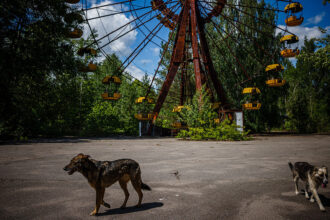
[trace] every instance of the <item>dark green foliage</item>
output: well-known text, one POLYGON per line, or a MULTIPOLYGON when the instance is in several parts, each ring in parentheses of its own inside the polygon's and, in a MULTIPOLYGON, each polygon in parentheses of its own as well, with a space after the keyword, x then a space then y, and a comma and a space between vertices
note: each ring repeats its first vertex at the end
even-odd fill
POLYGON ((182 130, 178 133, 177 138, 187 139, 194 140, 214 140, 227 141, 231 141, 250 140, 251 138, 247 136, 248 132, 241 132, 237 130, 237 126, 235 124, 231 124, 229 120, 225 120, 218 125, 214 127, 207 128, 207 127, 190 128, 187 130, 182 130))
POLYGON ((330 131, 330 94, 330 79, 329 75, 330 69, 329 59, 330 47, 330 37, 329 35, 322 39, 317 39, 305 40, 301 53, 297 58, 296 68, 289 64, 285 76, 288 81, 289 86, 287 97, 285 101, 285 105, 288 117, 286 121, 286 128, 292 130, 300 132, 311 132, 330 131))
MULTIPOLYGON (((17 138, 25 140, 27 136, 90 135, 116 135, 120 134, 133 135, 138 134, 138 121, 134 117, 134 113, 147 113, 152 111, 153 105, 135 104, 135 99, 145 95, 150 82, 146 74, 142 82, 130 78, 127 73, 119 71, 121 61, 114 53, 102 61, 90 56, 77 57, 76 50, 93 42, 91 37, 87 39, 71 40, 66 37, 69 29, 82 26, 79 17, 68 19, 67 14, 74 12, 74 7, 68 7, 63 0, 54 1, 48 0, 21 1, 15 0, 1 0, 0 5, 0 77, 0 138, 17 138), (121 86, 112 86, 107 90, 110 95, 119 91, 122 97, 117 101, 102 101, 101 94, 107 89, 101 82, 106 75, 117 75, 123 80, 121 86), (79 73, 79 66, 86 65, 91 61, 99 61, 97 71, 93 73, 79 73)), ((222 34, 218 33, 210 22, 205 28, 212 59, 219 78, 233 109, 241 109, 241 105, 246 99, 241 92, 244 87, 256 86, 262 91, 259 100, 262 104, 260 111, 244 111, 244 122, 247 129, 257 132, 279 128, 302 132, 330 131, 330 117, 329 38, 306 40, 295 66, 280 57, 279 36, 275 36, 275 30, 272 26, 233 9, 226 9, 222 14, 236 21, 236 27, 220 15, 216 23, 222 34), (283 88, 268 88, 265 83, 268 78, 264 70, 266 66, 273 63, 284 63, 286 84, 283 88), (253 80, 245 82, 248 78, 245 74, 251 76, 253 80)), ((228 140, 241 140, 246 138, 246 133, 238 133, 235 126, 225 122, 217 127, 214 123, 217 114, 210 108, 211 104, 208 96, 195 94, 195 80, 192 62, 187 67, 187 74, 183 77, 187 83, 183 95, 183 101, 187 108, 180 113, 172 112, 173 107, 180 105, 181 69, 177 74, 156 123, 161 126, 171 128, 172 123, 179 120, 187 123, 190 129, 179 133, 181 138, 228 140)), ((254 7, 241 9, 269 23, 275 23, 276 15, 271 10, 262 10, 257 8, 270 7, 264 1, 244 0, 240 4, 254 7)), ((167 73, 175 35, 174 34, 161 66, 159 77, 156 81, 156 88, 160 88, 167 73)), ((148 97, 156 99, 158 94, 152 90, 148 97)), ((228 4, 235 4, 236 1, 227 0, 228 4)), ((211 81, 207 82, 215 94, 211 81)), ((166 49, 163 42, 162 50, 166 49)))
POLYGON ((124 129, 120 129, 120 125, 119 116, 115 110, 113 104, 110 102, 100 102, 95 104, 92 108, 91 112, 87 115, 86 122, 86 133, 90 135, 102 135, 117 134, 124 133, 124 129))
MULTIPOLYGON (((76 69, 77 62, 74 56, 73 45, 70 41, 65 40, 68 29, 78 25, 74 23, 67 23, 63 21, 63 16, 70 10, 64 1, 44 1, 39 0, 33 1, 11 1, 3 0, 0 4, 0 12, 1 16, 0 23, 0 72, 1 76, 0 85, 0 90, 1 94, 0 101, 0 116, 1 136, 13 136, 30 135, 38 133, 44 129, 55 124, 62 130, 62 122, 63 118, 57 117, 53 113, 58 109, 54 109, 55 103, 60 102, 54 89, 60 85, 52 84, 56 79, 75 76, 77 73, 76 69)), ((72 85, 71 79, 66 85, 72 85)), ((70 100, 71 96, 66 101, 70 100)))
POLYGON ((180 120, 186 122, 189 128, 190 127, 194 128, 203 127, 210 127, 214 126, 214 119, 217 118, 217 114, 212 108, 212 103, 211 103, 208 95, 205 91, 204 88, 201 92, 197 92, 194 96, 191 104, 187 104, 185 108, 181 110, 181 111, 178 116, 180 120))
POLYGON ((223 121, 219 124, 215 124, 214 119, 217 118, 217 113, 210 107, 212 106, 206 92, 203 90, 201 93, 197 92, 192 101, 192 104, 186 106, 180 113, 180 120, 186 122, 188 126, 188 130, 180 130, 177 137, 179 138, 195 140, 248 140, 247 132, 241 132, 236 129, 239 127, 232 123, 228 120, 223 121))
MULTIPOLYGON (((284 110, 279 108, 279 103, 281 95, 285 94, 285 88, 269 88, 264 82, 269 78, 265 71, 265 67, 270 64, 281 62, 280 53, 280 46, 279 42, 280 36, 275 37, 275 28, 270 24, 275 24, 276 14, 270 10, 262 10, 262 8, 267 8, 272 7, 263 1, 249 0, 243 0, 239 4, 252 6, 250 8, 244 7, 239 10, 229 7, 223 11, 217 22, 219 24, 217 30, 212 23, 207 26, 207 36, 209 40, 213 61, 221 83, 224 87, 232 109, 241 109, 246 100, 242 93, 244 87, 256 86, 261 90, 261 94, 258 99, 262 105, 261 109, 257 111, 244 111, 244 123, 247 128, 255 132, 269 130, 273 127, 280 126, 283 119, 281 116, 284 110), (248 76, 253 79, 249 80, 248 76), (220 30, 222 34, 218 33, 220 30)), ((228 0, 228 5, 236 5, 235 1, 228 0)))

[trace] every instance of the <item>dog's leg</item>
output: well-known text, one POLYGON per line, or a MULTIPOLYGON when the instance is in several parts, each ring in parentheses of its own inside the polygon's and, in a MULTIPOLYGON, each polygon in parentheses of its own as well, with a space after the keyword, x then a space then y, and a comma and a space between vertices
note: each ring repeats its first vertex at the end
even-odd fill
POLYGON ((314 198, 315 198, 318 204, 321 211, 325 211, 325 209, 319 197, 317 191, 317 187, 316 189, 315 185, 312 180, 309 174, 308 175, 308 179, 310 188, 314 198))
POLYGON ((306 180, 305 185, 305 198, 308 199, 309 199, 308 190, 308 183, 306 180))
POLYGON ((126 204, 128 200, 129 196, 129 193, 127 189, 127 181, 123 180, 125 179, 121 179, 120 178, 119 183, 125 194, 125 199, 121 207, 122 208, 126 208, 126 204))
POLYGON ((101 204, 102 204, 104 192, 105 190, 105 188, 96 188, 96 204, 95 209, 89 214, 92 216, 96 215, 98 212, 101 204))
POLYGON ((104 200, 104 199, 105 187, 102 195, 102 203, 101 204, 107 208, 110 208, 111 207, 110 204, 106 203, 104 200))
POLYGON ((294 178, 295 188, 295 194, 298 195, 299 195, 298 186, 299 176, 295 176, 294 178))
POLYGON ((325 209, 322 203, 321 202, 321 201, 315 188, 310 190, 312 191, 312 192, 318 204, 321 211, 325 211, 325 209))
POLYGON ((310 198, 310 202, 313 203, 315 202, 313 192, 310 198))
POLYGON ((140 173, 139 173, 135 176, 136 177, 131 179, 132 184, 137 193, 139 197, 139 200, 137 205, 135 206, 137 207, 141 207, 142 197, 143 199, 143 194, 141 188, 141 186, 142 182, 140 173))

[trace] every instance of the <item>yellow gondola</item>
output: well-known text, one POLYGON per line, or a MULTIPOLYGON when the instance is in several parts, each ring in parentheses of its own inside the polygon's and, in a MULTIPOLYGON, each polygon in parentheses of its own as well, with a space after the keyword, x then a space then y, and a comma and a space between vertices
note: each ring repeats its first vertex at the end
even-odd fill
POLYGON ((244 88, 242 94, 260 94, 261 93, 259 89, 256 87, 246 87, 248 88, 244 88))
POLYGON ((139 114, 134 114, 134 117, 139 120, 142 121, 151 121, 153 117, 153 114, 149 113, 137 113, 139 114))
POLYGON ((247 103, 243 104, 243 108, 249 110, 259 110, 261 107, 261 103, 257 102, 252 102, 254 103, 247 103))
POLYGON ((104 100, 119 100, 117 99, 121 98, 121 94, 119 93, 114 93, 113 96, 109 96, 108 92, 106 92, 102 94, 101 95, 104 100))
POLYGON ((279 64, 270 64, 272 65, 268 65, 265 70, 267 72, 276 72, 283 71, 284 69, 283 65, 279 64))
MULTIPOLYGON (((103 78, 102 83, 102 84, 111 85, 109 84, 114 83, 118 86, 120 83, 121 85, 121 79, 117 76, 107 76, 103 78)), ((107 87, 105 93, 102 94, 102 98, 106 100, 119 100, 117 99, 121 98, 121 94, 117 92, 118 88, 116 87, 115 86, 115 91, 112 96, 109 96, 109 95, 107 87)))
POLYGON ((302 17, 298 18, 295 16, 291 16, 286 19, 285 20, 285 24, 286 22, 287 26, 298 26, 302 24, 304 20, 304 18, 302 17))
POLYGON ((284 49, 281 51, 281 55, 286 58, 294 57, 298 55, 299 55, 300 52, 299 49, 284 49))
POLYGON ((93 72, 97 70, 97 65, 92 63, 87 64, 89 65, 80 68, 79 70, 82 72, 93 72))
POLYGON ((249 95, 250 98, 249 99, 246 103, 242 105, 244 109, 249 110, 256 110, 260 109, 261 105, 257 100, 255 100, 257 96, 261 93, 259 89, 256 87, 248 87, 243 89, 242 94, 247 95, 249 95))
POLYGON ((121 84, 121 79, 119 77, 115 76, 107 76, 103 78, 102 83, 105 84, 110 84, 112 82, 117 84, 121 84))
POLYGON ((152 104, 154 102, 153 99, 146 97, 148 98, 144 97, 140 97, 134 101, 136 102, 134 103, 138 103, 136 104, 146 102, 150 104, 152 104))
POLYGON ((299 40, 298 36, 294 35, 287 35, 283 36, 280 40, 281 43, 287 42, 285 43, 290 44, 297 43, 299 40))
POLYGON ((185 106, 177 106, 173 108, 172 112, 180 112, 183 111, 181 110, 185 108, 189 109, 189 107, 185 106))
POLYGON ((75 38, 73 39, 78 38, 79 38, 83 35, 83 31, 81 29, 76 28, 72 31, 69 31, 67 35, 68 35, 69 38, 75 38))
POLYGON ((79 2, 81 0, 66 0, 64 1, 71 4, 75 4, 79 2))
MULTIPOLYGON (((148 111, 149 107, 145 106, 142 106, 142 108, 143 110, 140 109, 139 113, 135 114, 134 115, 135 118, 141 121, 149 121, 153 119, 153 113, 148 111)), ((135 103, 140 105, 149 104, 153 104, 154 102, 154 100, 150 98, 146 97, 140 97, 135 100, 135 103)))
MULTIPOLYGON (((172 123, 172 127, 174 127, 176 129, 181 129, 188 128, 187 124, 186 123, 181 121, 182 120, 177 120, 176 122, 172 123)), ((172 111, 173 112, 175 112, 179 114, 183 109, 191 109, 187 106, 181 105, 179 106, 175 106, 172 111)))
MULTIPOLYGON (((274 74, 274 75, 279 72, 284 70, 284 69, 283 65, 279 64, 270 64, 272 65, 268 65, 265 70, 266 72, 274 74)), ((286 81, 281 79, 273 78, 266 81, 266 84, 271 87, 279 87, 284 85, 286 81)))
POLYGON ((279 87, 283 86, 286 82, 286 80, 278 79, 269 79, 271 80, 267 80, 266 83, 268 86, 273 87, 279 87))
POLYGON ((301 12, 303 10, 303 6, 299 3, 291 3, 287 5, 286 6, 284 10, 287 14, 288 11, 291 11, 293 13, 301 12))
POLYGON ((94 56, 98 53, 97 52, 95 49, 91 48, 80 48, 77 52, 77 53, 79 56, 83 56, 85 54, 89 54, 94 56))

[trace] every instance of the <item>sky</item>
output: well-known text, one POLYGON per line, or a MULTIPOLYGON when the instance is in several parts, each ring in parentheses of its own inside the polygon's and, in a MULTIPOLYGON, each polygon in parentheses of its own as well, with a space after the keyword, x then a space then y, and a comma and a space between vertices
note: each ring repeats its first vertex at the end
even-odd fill
MULTIPOLYGON (((110 33, 125 24, 129 23, 126 27, 114 32, 99 42, 99 46, 104 46, 103 48, 106 53, 116 53, 122 61, 126 60, 133 51, 140 45, 144 48, 127 68, 126 71, 136 78, 141 79, 145 73, 152 77, 160 59, 160 46, 162 41, 168 41, 169 30, 163 26, 149 44, 145 45, 146 41, 144 41, 150 32, 154 28, 158 29, 157 23, 157 19, 152 19, 144 25, 132 31, 137 24, 135 21, 136 14, 130 12, 126 12, 89 21, 91 27, 97 29, 99 37, 110 33), (132 30, 125 35, 116 39, 116 38, 129 30, 132 30), (105 45, 110 41, 114 40, 110 45, 105 45)), ((322 0, 300 0, 299 2, 303 5, 304 9, 302 14, 304 18, 304 22, 301 26, 293 27, 288 27, 288 30, 298 36, 300 40, 298 44, 299 48, 303 45, 303 41, 306 36, 308 39, 321 37, 325 35, 320 32, 318 26, 327 29, 327 34, 330 34, 330 6, 329 2, 325 7, 322 3, 322 0)), ((135 0, 132 4, 128 3, 104 7, 101 9, 92 9, 88 10, 87 15, 88 19, 113 13, 113 11, 129 11, 132 7, 137 8, 150 6, 150 0, 135 0)), ((116 2, 121 2, 125 0, 87 0, 87 4, 84 4, 84 9, 116 2)), ((150 7, 136 12, 139 16, 148 13, 143 17, 144 21, 151 19, 155 12, 149 13, 150 7)), ((277 25, 285 30, 285 23, 286 13, 279 13, 277 25)), ((283 2, 278 2, 279 9, 283 10, 287 3, 283 2)), ((89 34, 89 28, 86 24, 84 31, 85 39, 89 34)), ((273 5, 277 1, 273 0, 265 0, 273 5)), ((167 7, 174 6, 173 10, 176 9, 173 4, 167 7)), ((277 33, 282 32, 279 28, 277 33)), ((295 63, 295 58, 291 59, 295 63)), ((180 12, 178 10, 176 14, 180 12)))

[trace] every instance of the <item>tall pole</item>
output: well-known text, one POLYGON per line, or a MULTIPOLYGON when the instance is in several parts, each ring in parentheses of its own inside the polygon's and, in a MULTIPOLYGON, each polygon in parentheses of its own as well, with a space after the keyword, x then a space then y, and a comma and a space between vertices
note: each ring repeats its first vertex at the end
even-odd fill
POLYGON ((196 6, 196 0, 190 0, 190 5, 191 11, 190 15, 191 21, 191 28, 192 46, 193 56, 193 60, 195 75, 196 88, 199 92, 202 88, 203 83, 204 84, 205 79, 202 79, 202 75, 201 71, 202 71, 200 60, 198 45, 197 29, 197 25, 196 6))

